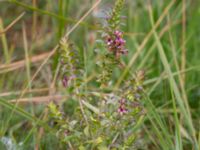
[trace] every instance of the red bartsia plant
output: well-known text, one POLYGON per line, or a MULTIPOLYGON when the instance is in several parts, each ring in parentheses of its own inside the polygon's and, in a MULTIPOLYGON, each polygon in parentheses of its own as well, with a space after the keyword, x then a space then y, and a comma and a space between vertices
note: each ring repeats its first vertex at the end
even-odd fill
POLYGON ((143 89, 144 73, 145 72, 141 71, 136 72, 134 77, 130 73, 117 90, 111 90, 113 81, 112 79, 113 73, 115 68, 124 69, 119 66, 122 64, 122 55, 128 55, 128 51, 126 47, 126 41, 124 38, 123 33, 120 29, 121 17, 121 13, 125 0, 116 0, 113 10, 106 18, 106 25, 103 29, 102 34, 103 47, 100 47, 102 53, 96 53, 99 55, 98 66, 99 72, 94 83, 97 81, 101 84, 96 87, 88 89, 87 86, 83 86, 87 83, 84 79, 85 74, 83 65, 80 54, 76 47, 71 45, 67 39, 62 39, 60 43, 60 57, 61 67, 62 85, 66 88, 71 100, 70 103, 78 103, 75 108, 73 107, 64 108, 63 105, 58 106, 52 102, 49 106, 49 111, 51 126, 57 130, 57 136, 68 149, 79 149, 83 150, 90 149, 110 149, 114 148, 121 149, 133 149, 136 134, 131 130, 137 123, 138 119, 143 116, 143 108, 142 103, 144 88, 143 89), (68 112, 68 109, 74 109, 72 113, 63 113, 66 111, 68 112))

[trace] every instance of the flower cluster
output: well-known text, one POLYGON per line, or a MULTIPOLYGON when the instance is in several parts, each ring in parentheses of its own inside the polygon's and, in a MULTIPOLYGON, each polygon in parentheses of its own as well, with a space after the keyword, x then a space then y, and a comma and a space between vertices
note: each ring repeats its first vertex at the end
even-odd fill
POLYGON ((121 56, 119 55, 121 55, 129 53, 127 52, 129 51, 125 48, 125 44, 126 42, 123 38, 123 33, 120 31, 116 30, 112 35, 108 35, 106 38, 106 44, 110 52, 114 52, 113 53, 117 59, 118 58, 121 56))
POLYGON ((121 115, 125 114, 129 111, 128 110, 126 107, 126 99, 123 98, 119 100, 119 104, 118 113, 121 115))

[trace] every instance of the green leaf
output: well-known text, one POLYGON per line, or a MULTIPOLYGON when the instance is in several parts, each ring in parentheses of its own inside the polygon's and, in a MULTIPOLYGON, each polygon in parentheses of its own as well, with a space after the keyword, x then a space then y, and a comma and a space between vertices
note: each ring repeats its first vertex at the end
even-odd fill
POLYGON ((88 138, 90 135, 89 130, 89 126, 86 126, 84 129, 84 133, 88 138))
POLYGON ((102 145, 100 145, 99 147, 98 145, 98 150, 109 150, 106 146, 102 145))
POLYGON ((82 144, 80 147, 79 145, 79 150, 86 150, 84 146, 83 148, 82 144))
POLYGON ((99 109, 95 107, 89 103, 85 101, 82 101, 85 106, 89 109, 95 113, 99 115, 100 113, 99 109))

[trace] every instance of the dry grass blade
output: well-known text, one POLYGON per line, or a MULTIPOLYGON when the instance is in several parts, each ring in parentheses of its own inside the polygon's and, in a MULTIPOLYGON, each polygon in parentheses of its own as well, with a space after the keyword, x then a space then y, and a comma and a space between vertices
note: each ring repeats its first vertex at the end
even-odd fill
MULTIPOLYGON (((33 89, 29 90, 24 94, 30 93, 28 94, 32 93, 30 94, 37 93, 42 93, 47 92, 51 89, 49 88, 40 88, 38 89, 33 89)), ((20 91, 12 91, 14 92, 10 92, 0 93, 0 97, 3 97, 10 96, 18 95, 22 92, 20 91)))
MULTIPOLYGON (((21 68, 25 67, 26 63, 26 61, 24 60, 19 60, 21 61, 14 62, 10 64, 4 64, 0 65, 0 74, 16 70, 20 68, 21 68)), ((41 54, 31 57, 30 60, 31 63, 35 63, 43 60, 51 53, 49 52, 41 54)))
POLYGON ((26 104, 45 104, 45 103, 47 104, 51 101, 59 102, 63 99, 68 97, 67 96, 59 95, 53 95, 49 96, 43 96, 39 97, 25 98, 20 99, 16 100, 18 99, 9 100, 9 102, 13 103, 26 104))
POLYGON ((14 20, 2 31, 0 31, 0 35, 5 33, 6 32, 14 25, 25 15, 25 12, 22 13, 14 20))
MULTIPOLYGON (((181 63, 182 61, 181 65, 181 69, 184 70, 186 66, 186 48, 185 44, 186 36, 186 0, 182 0, 182 42, 181 44, 183 45, 182 50, 182 56, 181 58, 182 60, 181 63)), ((184 86, 181 88, 184 88, 185 84, 185 74, 183 74, 181 79, 181 83, 182 85, 180 86, 184 86)))

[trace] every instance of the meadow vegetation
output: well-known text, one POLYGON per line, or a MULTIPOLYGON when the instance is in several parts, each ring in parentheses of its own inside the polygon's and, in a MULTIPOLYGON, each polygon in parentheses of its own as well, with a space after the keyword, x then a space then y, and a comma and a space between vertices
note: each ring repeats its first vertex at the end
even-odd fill
POLYGON ((200 43, 200 1, 196 0, 187 1, 183 0, 61 0, 55 1, 43 0, 0 0, 0 150, 63 150, 67 149, 74 150, 112 150, 200 150, 200 53, 199 49, 200 43))

